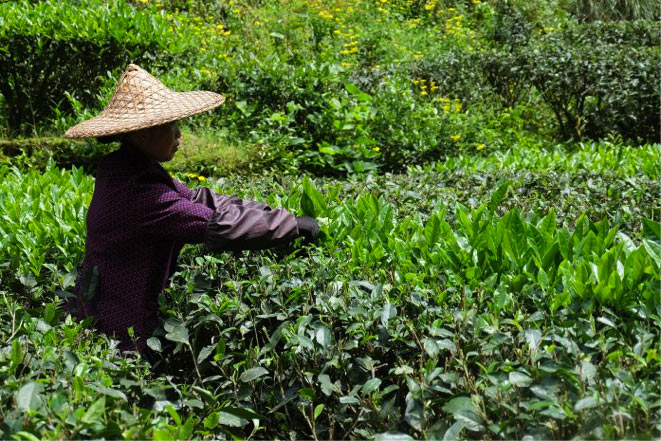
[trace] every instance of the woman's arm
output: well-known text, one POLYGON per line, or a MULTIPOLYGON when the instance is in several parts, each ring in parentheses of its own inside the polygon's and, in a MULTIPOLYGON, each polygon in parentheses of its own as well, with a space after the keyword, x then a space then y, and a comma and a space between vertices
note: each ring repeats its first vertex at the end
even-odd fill
POLYGON ((237 197, 221 195, 206 187, 193 190, 193 195, 191 199, 194 202, 202 204, 209 208, 216 210, 221 207, 225 206, 229 204, 242 206, 248 208, 252 208, 267 211, 272 210, 267 204, 258 202, 243 200, 237 197))
POLYGON ((266 210, 230 203, 217 208, 209 219, 206 230, 204 242, 209 249, 216 250, 252 250, 263 249, 287 243, 300 236, 297 219, 294 215, 283 209, 266 210))
POLYGON ((157 239, 179 241, 187 243, 205 243, 210 250, 264 249, 286 243, 300 236, 297 218, 286 210, 280 209, 271 209, 265 204, 245 202, 238 198, 217 195, 209 190, 201 192, 211 206, 188 199, 179 189, 175 190, 165 183, 146 179, 139 187, 134 201, 138 202, 135 212, 137 223, 141 233, 157 239))

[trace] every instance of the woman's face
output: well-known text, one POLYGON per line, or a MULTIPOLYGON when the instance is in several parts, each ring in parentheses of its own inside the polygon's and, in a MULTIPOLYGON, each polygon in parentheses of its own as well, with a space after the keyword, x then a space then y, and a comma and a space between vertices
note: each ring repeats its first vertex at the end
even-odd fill
POLYGON ((178 126, 176 121, 130 133, 127 140, 141 150, 152 159, 159 162, 166 162, 172 160, 178 148, 181 132, 178 126))

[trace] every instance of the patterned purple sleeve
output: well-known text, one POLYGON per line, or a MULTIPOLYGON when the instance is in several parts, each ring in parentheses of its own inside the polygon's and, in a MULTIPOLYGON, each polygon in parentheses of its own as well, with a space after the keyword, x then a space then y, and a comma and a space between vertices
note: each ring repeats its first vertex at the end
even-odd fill
POLYGON ((192 200, 194 195, 194 191, 190 189, 182 183, 178 181, 174 180, 173 179, 177 192, 189 200, 192 200))
POLYGON ((207 223, 215 211, 203 205, 193 202, 180 192, 163 182, 150 182, 140 183, 135 197, 137 222, 138 227, 143 234, 159 239, 179 241, 185 243, 200 243, 204 242, 207 223))

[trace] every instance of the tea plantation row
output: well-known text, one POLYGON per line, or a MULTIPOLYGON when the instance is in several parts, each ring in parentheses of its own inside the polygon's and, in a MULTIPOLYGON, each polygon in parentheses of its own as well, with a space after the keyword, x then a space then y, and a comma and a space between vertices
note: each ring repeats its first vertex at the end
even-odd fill
POLYGON ((83 252, 86 210, 94 180, 77 169, 69 171, 48 167, 44 173, 1 168, 0 279, 0 381, 0 438, 73 438, 90 437, 174 439, 231 437, 280 438, 563 438, 649 438, 660 436, 659 369, 661 238, 659 223, 658 145, 635 148, 605 143, 582 146, 577 152, 522 152, 460 157, 405 173, 343 181, 282 177, 209 179, 212 188, 319 218, 324 236, 316 246, 294 246, 266 252, 207 254, 198 246, 186 247, 171 286, 160 300, 163 324, 148 346, 167 355, 153 366, 138 358, 119 358, 113 341, 62 315, 60 297, 70 290, 83 252))

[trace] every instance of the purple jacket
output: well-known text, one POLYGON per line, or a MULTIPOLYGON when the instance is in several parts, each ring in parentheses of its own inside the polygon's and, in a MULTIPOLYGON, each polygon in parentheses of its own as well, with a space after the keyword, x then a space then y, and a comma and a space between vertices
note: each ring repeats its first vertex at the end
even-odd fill
POLYGON ((120 340, 120 349, 144 351, 147 340, 157 327, 158 295, 164 290, 175 267, 177 257, 184 243, 205 243, 209 250, 262 249, 289 242, 299 235, 295 216, 285 210, 271 208, 264 204, 219 195, 205 187, 194 191, 175 180, 156 162, 150 160, 138 149, 125 145, 118 150, 102 158, 98 165, 94 192, 87 216, 87 231, 85 256, 75 290, 77 298, 68 301, 67 310, 80 319, 92 315, 96 329, 120 340), (127 327, 133 327, 138 347, 133 345, 127 333, 127 327))

